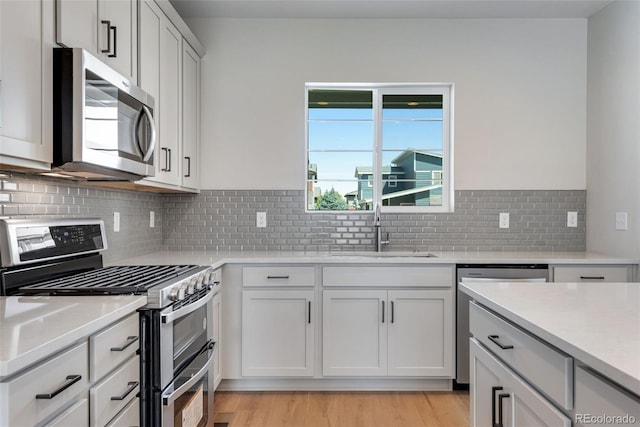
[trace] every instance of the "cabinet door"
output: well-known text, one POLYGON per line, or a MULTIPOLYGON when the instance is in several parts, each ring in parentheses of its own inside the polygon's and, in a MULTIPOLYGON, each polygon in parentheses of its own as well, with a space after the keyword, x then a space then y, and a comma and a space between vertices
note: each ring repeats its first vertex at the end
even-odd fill
POLYGON ((141 16, 140 23, 140 87, 154 97, 155 103, 154 115, 158 128, 156 153, 154 158, 155 170, 155 176, 145 180, 178 186, 182 183, 180 174, 181 116, 181 85, 182 36, 164 14, 152 0, 146 0, 141 3, 140 12, 141 16))
POLYGON ((99 27, 105 27, 100 29, 106 32, 106 27, 99 25, 98 10, 98 4, 97 0, 56 0, 56 42, 63 46, 71 48, 82 48, 95 55, 99 55, 98 40, 98 35, 99 27))
POLYGON ((312 290, 272 290, 268 291, 242 291, 242 376, 266 376, 289 377, 313 376, 314 326, 314 294, 312 290))
POLYGON ((387 291, 381 290, 324 290, 323 295, 323 376, 383 376, 387 374, 387 323, 389 319, 387 312, 386 301, 387 291))
POLYGON ((199 158, 198 154, 199 144, 199 128, 200 122, 199 118, 200 104, 200 59, 198 55, 184 39, 182 43, 183 48, 182 59, 182 108, 183 119, 182 126, 182 185, 191 188, 198 189, 200 185, 199 180, 199 158))
POLYGON ((213 312, 212 316, 213 320, 213 339, 216 344, 216 357, 214 360, 214 392, 222 380, 222 305, 221 307, 222 300, 222 294, 220 292, 213 297, 213 312))
POLYGON ((138 2, 134 0, 56 0, 56 42, 63 46, 75 48, 83 48, 99 58, 130 80, 137 82, 137 20, 138 2))
POLYGON ((388 291, 389 310, 388 337, 388 376, 446 376, 451 377, 453 373, 453 324, 452 291, 432 291, 415 290, 411 291, 388 291))
POLYGON ((101 53, 106 50, 110 52, 104 52, 102 57, 106 63, 132 81, 137 82, 137 18, 138 4, 137 0, 98 0, 98 48, 101 53), (109 25, 105 24, 104 21, 109 21, 109 25))
POLYGON ((2 78, 0 85, 0 164, 9 164, 14 166, 48 170, 52 161, 52 62, 54 38, 54 4, 52 0, 27 1, 17 0, 1 0, 0 5, 0 65, 2 78))
MULTIPOLYGON (((470 345, 470 395, 471 425, 475 427, 493 426, 496 422, 498 417, 498 401, 501 399, 499 395, 507 393, 506 386, 503 376, 503 371, 499 368, 499 364, 482 348, 481 348, 473 338, 470 345)), ((502 417, 504 426, 511 425, 505 419, 510 416, 510 412, 504 408, 505 401, 503 397, 503 407, 502 417)))

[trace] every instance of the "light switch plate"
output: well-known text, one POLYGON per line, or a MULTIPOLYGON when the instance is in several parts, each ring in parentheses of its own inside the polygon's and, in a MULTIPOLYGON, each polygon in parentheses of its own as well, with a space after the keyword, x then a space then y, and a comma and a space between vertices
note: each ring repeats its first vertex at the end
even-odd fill
POLYGON ((615 217, 615 229, 618 230, 625 231, 623 230, 628 230, 628 223, 627 212, 616 212, 615 217))
POLYGON ((257 212, 256 215, 256 227, 261 228, 262 228, 266 227, 267 223, 266 212, 257 212))
POLYGON ((155 226, 155 215, 154 211, 150 211, 149 220, 149 226, 150 228, 154 228, 155 226))
POLYGON ((578 219, 578 213, 576 212, 571 212, 571 211, 567 213, 567 227, 577 227, 578 219))
POLYGON ((113 221, 113 231, 115 232, 119 232, 120 230, 120 213, 118 212, 114 212, 113 221))
POLYGON ((499 216, 499 228, 509 228, 509 213, 500 213, 499 216))

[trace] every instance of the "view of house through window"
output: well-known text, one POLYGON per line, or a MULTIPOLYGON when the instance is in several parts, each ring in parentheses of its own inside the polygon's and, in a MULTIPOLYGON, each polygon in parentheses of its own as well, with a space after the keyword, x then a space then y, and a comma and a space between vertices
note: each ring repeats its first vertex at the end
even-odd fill
POLYGON ((338 85, 308 84, 307 89, 307 210, 371 210, 380 203, 386 211, 448 211, 452 209, 452 172, 450 167, 451 135, 450 86, 425 84, 408 86, 396 85, 338 85))

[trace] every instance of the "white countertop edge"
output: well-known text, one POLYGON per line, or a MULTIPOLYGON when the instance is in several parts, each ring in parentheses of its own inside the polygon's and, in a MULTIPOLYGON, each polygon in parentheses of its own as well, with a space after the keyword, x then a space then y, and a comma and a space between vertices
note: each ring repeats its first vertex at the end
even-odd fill
POLYGON ((258 263, 273 263, 274 261, 293 264, 315 263, 348 264, 370 263, 385 264, 507 264, 529 263, 578 265, 585 264, 640 264, 640 259, 614 257, 593 252, 440 252, 434 251, 413 253, 409 251, 385 252, 379 254, 374 252, 280 252, 238 251, 234 252, 182 251, 163 250, 127 259, 110 262, 109 265, 128 265, 171 264, 190 263, 211 266, 218 268, 225 264, 258 263), (435 257, 424 257, 425 253, 432 253, 435 257))
POLYGON ((461 282, 459 289, 470 296, 474 300, 511 321, 539 338, 571 356, 616 383, 640 396, 640 378, 636 378, 620 370, 616 367, 602 360, 583 350, 572 343, 563 339, 521 316, 462 283, 461 282))
MULTIPOLYGON (((39 346, 8 360, 0 360, 0 378, 15 374, 22 370, 39 361, 50 356, 55 352, 60 351, 80 341, 90 335, 102 329, 121 318, 143 306, 148 302, 146 296, 132 296, 130 301, 125 303, 109 313, 82 324, 81 326, 53 339, 43 343, 39 346)), ((96 298, 105 298, 105 296, 100 296, 96 298)))

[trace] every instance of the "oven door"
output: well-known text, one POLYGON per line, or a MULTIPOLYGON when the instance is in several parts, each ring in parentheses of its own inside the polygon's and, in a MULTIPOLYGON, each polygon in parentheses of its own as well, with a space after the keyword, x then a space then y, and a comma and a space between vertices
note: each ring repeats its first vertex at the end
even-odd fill
POLYGON ((161 426, 166 427, 196 427, 213 426, 214 361, 216 356, 216 344, 211 340, 198 352, 185 361, 173 381, 161 393, 162 407, 162 419, 161 426))

